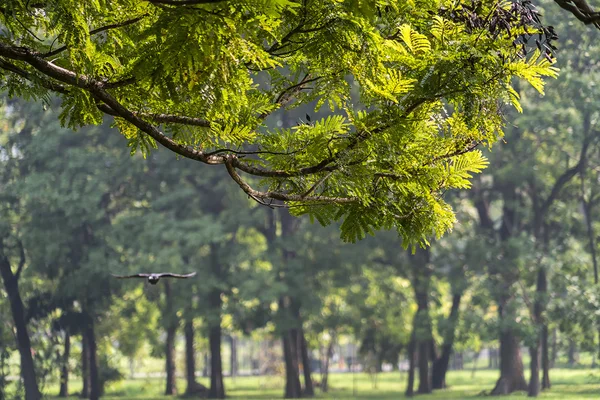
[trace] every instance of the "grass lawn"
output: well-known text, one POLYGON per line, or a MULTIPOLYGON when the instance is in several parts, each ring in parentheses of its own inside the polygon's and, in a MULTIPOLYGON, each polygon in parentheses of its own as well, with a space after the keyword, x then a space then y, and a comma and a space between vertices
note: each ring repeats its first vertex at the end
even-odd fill
MULTIPOLYGON (((380 373, 377 379, 377 388, 374 388, 369 375, 360 373, 354 374, 331 374, 330 379, 330 393, 324 394, 317 391, 317 398, 328 399, 395 399, 402 398, 405 387, 406 373, 393 372, 395 373, 380 373)), ((551 371, 552 389, 541 394, 540 398, 569 400, 582 399, 600 399, 600 371, 587 369, 555 369, 551 371)), ((425 396, 415 396, 420 399, 489 399, 483 392, 490 392, 498 375, 497 371, 478 371, 473 378, 470 371, 451 371, 446 379, 451 388, 425 396)), ((247 399, 278 399, 282 397, 284 377, 272 376, 270 377, 248 377, 226 378, 225 382, 228 398, 247 399)), ((160 395, 164 389, 164 379, 146 379, 126 380, 109 385, 103 399, 131 399, 164 400, 169 397, 160 395)), ((74 393, 81 389, 80 383, 75 381, 70 384, 70 390, 74 393)), ((56 393, 59 387, 52 385, 44 390, 47 395, 56 393)), ((184 391, 185 383, 182 379, 177 384, 180 394, 184 391)), ((523 392, 506 397, 515 398, 525 398, 527 393, 523 392)), ((207 379, 201 378, 200 382, 208 386, 207 379)))

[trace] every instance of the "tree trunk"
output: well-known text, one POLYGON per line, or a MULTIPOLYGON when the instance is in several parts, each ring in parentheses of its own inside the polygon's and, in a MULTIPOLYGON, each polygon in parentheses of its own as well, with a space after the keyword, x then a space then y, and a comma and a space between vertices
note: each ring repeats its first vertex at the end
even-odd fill
MULTIPOLYGON (((220 288, 215 286, 211 290, 208 296, 208 302, 210 306, 211 314, 207 319, 209 326, 210 369, 210 381, 209 398, 216 398, 221 399, 225 398, 225 391, 223 379, 221 347, 222 336, 221 325, 222 293, 220 288)), ((223 274, 218 253, 218 248, 216 244, 211 244, 211 265, 213 277, 220 283, 223 278, 223 274)))
POLYGON ((462 293, 460 294, 454 294, 451 310, 448 319, 448 332, 445 332, 441 355, 434 362, 432 366, 432 389, 442 389, 446 387, 445 379, 451 354, 452 352, 456 326, 462 293))
POLYGON ((310 362, 310 357, 309 357, 307 344, 303 329, 301 327, 298 329, 298 333, 300 352, 303 366, 304 380, 305 388, 304 386, 303 397, 314 397, 314 389, 312 379, 312 372, 310 362))
MULTIPOLYGON (((407 386, 405 394, 408 397, 412 397, 414 394, 414 381, 416 358, 416 341, 414 329, 413 331, 407 352, 409 364, 408 375, 407 386)), ((414 327, 415 322, 413 322, 414 327)))
MULTIPOLYGON (((298 329, 295 324, 298 324, 299 320, 298 316, 296 315, 298 310, 293 310, 293 300, 288 296, 281 296, 279 300, 279 307, 282 317, 282 341, 286 374, 285 398, 300 398, 302 393, 299 375, 299 364, 300 352, 298 347, 299 339, 298 329)), ((299 224, 299 220, 291 216, 287 210, 281 210, 279 214, 281 225, 281 237, 288 238, 292 237, 296 231, 299 224)), ((282 262, 282 267, 279 274, 279 279, 284 281, 286 278, 286 265, 297 256, 292 249, 281 246, 282 262)), ((275 240, 275 230, 270 229, 270 240, 275 240)), ((271 227, 274 227, 274 220, 271 218, 271 227)), ((293 282, 287 283, 291 285, 293 282)))
POLYGON ((527 384, 525 380, 519 345, 519 339, 510 328, 507 328, 500 333, 500 371, 501 375, 491 393, 493 395, 505 395, 517 391, 527 390, 527 384))
POLYGON ((535 345, 531 346, 529 350, 531 359, 530 362, 530 371, 531 375, 528 387, 528 397, 537 397, 539 393, 540 387, 539 375, 540 373, 539 365, 540 357, 539 351, 540 349, 539 344, 539 340, 535 345))
POLYGON ((551 384, 549 376, 550 363, 549 362, 548 339, 548 326, 545 324, 542 329, 542 355, 541 353, 543 374, 542 381, 542 390, 549 389, 551 388, 551 384))
POLYGON ((175 345, 176 327, 172 325, 167 328, 167 334, 165 346, 165 351, 166 355, 165 359, 166 363, 166 382, 165 395, 177 395, 176 382, 175 352, 175 345))
POLYGON ((568 358, 568 363, 571 367, 575 365, 576 361, 576 347, 575 343, 573 339, 569 339, 568 358))
POLYGON ((335 343, 336 339, 335 332, 330 335, 331 337, 330 342, 327 347, 322 366, 321 371, 321 392, 328 392, 328 380, 329 364, 330 360, 333 355, 333 350, 335 343))
POLYGON ((221 350, 221 344, 222 334, 220 324, 210 328, 209 336, 210 358, 210 381, 209 398, 216 398, 221 399, 225 398, 225 392, 223 380, 221 350))
POLYGON ((90 393, 90 365, 89 346, 85 330, 85 328, 82 332, 82 350, 81 359, 82 381, 82 390, 80 394, 80 398, 88 398, 90 393))
POLYGON ((540 382, 539 378, 540 372, 540 348, 543 340, 542 333, 546 327, 543 317, 543 312, 545 308, 547 293, 547 282, 545 268, 543 267, 539 267, 536 288, 536 296, 534 304, 533 317, 533 323, 541 328, 535 340, 535 342, 530 348, 530 354, 531 358, 530 363, 530 379, 528 391, 528 397, 537 397, 540 390, 540 382))
POLYGON ((27 330, 24 306, 20 295, 18 283, 19 275, 25 261, 23 254, 17 273, 13 274, 9 260, 2 250, 4 250, 2 242, 0 240, 0 272, 9 301, 13 320, 15 326, 17 343, 20 358, 21 376, 22 376, 25 390, 25 400, 38 400, 42 397, 37 384, 34 362, 33 361, 30 338, 27 330))
POLYGON ((238 365, 237 344, 237 340, 235 336, 234 335, 230 335, 230 344, 231 348, 230 355, 230 375, 231 377, 235 377, 237 375, 238 371, 238 365))
POLYGON ((65 336, 64 351, 61 369, 60 376, 60 387, 58 397, 69 397, 68 383, 69 377, 69 368, 70 346, 70 337, 69 332, 65 332, 65 336))
POLYGON ((431 346, 427 341, 419 341, 418 352, 419 384, 417 393, 422 394, 427 394, 432 392, 432 388, 431 377, 429 369, 429 363, 431 356, 430 352, 431 346))
POLYGON ((290 328, 282 333, 282 341, 284 357, 286 376, 285 394, 284 395, 285 398, 301 398, 301 388, 299 376, 298 365, 295 336, 290 328))
POLYGON ((554 368, 556 364, 557 355, 558 351, 557 342, 557 329, 555 328, 553 329, 552 340, 552 349, 550 363, 550 368, 554 368))
POLYGON ((85 329, 85 339, 87 342, 88 348, 89 370, 89 400, 98 400, 101 394, 101 390, 99 376, 99 372, 97 358, 97 348, 94 327, 93 317, 89 316, 85 329))
POLYGON ((170 282, 166 281, 164 285, 165 289, 166 305, 165 313, 166 329, 165 355, 166 381, 165 395, 177 395, 176 381, 175 352, 175 339, 177 327, 175 319, 175 311, 173 308, 173 303, 170 282))
POLYGON ((185 324, 184 330, 185 338, 185 347, 186 379, 186 389, 185 394, 189 396, 195 393, 198 387, 195 377, 195 360, 194 337, 193 319, 188 319, 185 324))
POLYGON ((415 347, 418 352, 419 386, 417 392, 421 394, 431 393, 432 389, 432 384, 429 366, 430 360, 434 358, 433 349, 433 343, 432 326, 429 311, 429 306, 428 302, 430 281, 432 272, 429 264, 430 258, 430 251, 427 249, 418 251, 413 257, 412 267, 413 269, 413 288, 418 309, 413 322, 413 336, 416 341, 415 347))

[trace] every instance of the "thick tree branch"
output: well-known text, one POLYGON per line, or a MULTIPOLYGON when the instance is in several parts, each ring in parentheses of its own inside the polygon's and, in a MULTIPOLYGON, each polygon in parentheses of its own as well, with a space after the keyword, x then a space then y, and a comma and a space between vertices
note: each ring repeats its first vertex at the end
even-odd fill
POLYGON ((31 74, 31 73, 7 61, 0 59, 0 68, 14 73, 20 76, 29 81, 34 82, 38 82, 45 88, 58 93, 64 94, 68 92, 67 88, 61 85, 31 74))

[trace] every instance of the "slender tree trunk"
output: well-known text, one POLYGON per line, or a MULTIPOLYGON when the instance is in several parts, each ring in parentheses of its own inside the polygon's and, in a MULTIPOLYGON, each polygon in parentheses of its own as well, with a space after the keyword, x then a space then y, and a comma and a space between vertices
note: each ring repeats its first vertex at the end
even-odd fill
MULTIPOLYGON (((225 398, 225 389, 223 380, 222 361, 221 347, 222 343, 221 316, 222 308, 221 289, 218 287, 214 287, 210 290, 208 301, 211 310, 211 314, 208 318, 209 328, 210 368, 210 381, 209 398, 216 398, 221 399, 225 398)), ((223 278, 223 274, 218 253, 218 246, 214 243, 211 247, 211 265, 213 277, 220 283, 223 278)))
POLYGON ((85 328, 85 339, 87 342, 88 348, 89 370, 89 386, 90 384, 89 397, 90 400, 98 400, 101 395, 101 389, 100 385, 98 364, 97 357, 97 347, 95 335, 93 317, 88 316, 88 321, 85 328))
POLYGON ((573 339, 569 339, 568 358, 568 363, 571 367, 575 365, 576 361, 576 347, 575 342, 573 339))
POLYGON ((551 384, 549 376, 550 362, 549 364, 548 337, 548 326, 544 325, 542 329, 542 356, 541 354, 542 362, 542 368, 543 372, 542 383, 542 390, 549 389, 551 388, 551 384))
POLYGON ((173 301, 170 282, 166 281, 164 285, 165 289, 166 304, 164 317, 166 326, 165 358, 166 378, 166 382, 165 395, 177 395, 176 381, 175 352, 175 339, 177 327, 175 312, 173 308, 173 301))
POLYGON ((82 348, 81 359, 82 381, 82 390, 80 394, 80 398, 88 398, 90 393, 90 363, 89 346, 85 330, 85 328, 82 332, 82 342, 81 340, 82 348))
POLYGON ((452 353, 455 331, 459 310, 462 293, 458 294, 454 294, 451 310, 448 319, 448 332, 445 332, 444 342, 441 354, 434 362, 432 366, 432 389, 442 389, 446 387, 445 379, 448 368, 450 357, 452 353))
POLYGON ((195 377, 196 369, 196 364, 194 344, 194 332, 193 319, 188 319, 185 324, 184 330, 185 338, 185 347, 186 379, 186 390, 185 392, 186 396, 190 396, 207 390, 201 384, 197 382, 195 377))
POLYGON ((530 371, 531 375, 528 387, 528 397, 537 397, 539 393, 540 389, 540 382, 539 378, 540 372, 539 366, 540 362, 540 358, 539 349, 540 351, 539 340, 535 345, 531 346, 529 350, 531 359, 530 362, 530 371))
POLYGON ((300 327, 298 330, 299 345, 300 349, 300 354, 302 359, 304 378, 304 383, 305 385, 303 395, 305 397, 314 397, 314 389, 312 379, 312 372, 310 362, 310 357, 309 357, 307 344, 303 329, 300 327))
POLYGON ((500 335, 500 371, 501 375, 491 393, 493 395, 505 395, 517 391, 522 391, 527 390, 528 386, 525 380, 519 345, 519 339, 510 328, 505 328, 500 335))
POLYGON ((537 397, 540 390, 540 349, 543 339, 541 334, 545 327, 543 316, 544 307, 546 300, 547 282, 545 268, 539 266, 536 288, 536 296, 533 313, 533 323, 541 328, 533 346, 530 347, 530 380, 528 390, 528 397, 537 397))
POLYGON ((432 272, 429 265, 430 255, 429 250, 419 250, 413 258, 413 288, 418 309, 413 322, 413 336, 416 341, 415 348, 418 352, 419 385, 417 391, 420 394, 432 393, 432 383, 429 365, 430 360, 434 358, 432 328, 429 312, 429 290, 431 274, 432 272))
MULTIPOLYGON (((413 329, 413 331, 407 352, 409 364, 408 375, 407 386, 405 394, 408 397, 412 397, 414 394, 414 381, 415 375, 416 353, 416 342, 415 333, 413 329)), ((415 322, 413 322, 414 327, 415 322)))
POLYGON ((0 272, 9 301, 14 324, 15 324, 17 344, 20 356, 21 366, 21 374, 24 383, 26 400, 39 400, 41 397, 37 384, 34 364, 32 354, 31 344, 25 320, 25 311, 18 287, 18 276, 13 273, 8 258, 2 253, 3 247, 0 241, 0 272))
POLYGON ((167 332, 165 347, 165 351, 166 355, 165 359, 166 377, 166 382, 165 395, 177 395, 176 382, 175 352, 175 346, 176 326, 172 325, 167 327, 167 332))
POLYGON ((555 328, 553 329, 552 340, 552 349, 550 363, 550 368, 554 368, 556 364, 557 355, 558 351, 557 342, 557 329, 555 328))
POLYGON ((206 354, 205 352, 203 356, 204 360, 204 363, 202 372, 202 376, 204 377, 208 377, 209 375, 209 371, 210 359, 208 351, 206 354))
POLYGON ((235 377, 237 375, 238 371, 238 365, 237 344, 237 340, 235 336, 236 335, 230 335, 230 343, 231 347, 230 356, 230 375, 231 377, 235 377))
POLYGON ((69 332, 65 332, 65 336, 64 351, 61 369, 60 378, 60 387, 58 397, 69 397, 68 383, 69 377, 69 368, 70 346, 70 336, 69 332))
POLYGON ((32 353, 30 338, 27 329, 25 317, 25 309, 20 295, 18 283, 19 275, 25 261, 23 256, 17 274, 13 274, 8 257, 4 253, 3 244, 0 239, 0 272, 9 301, 13 320, 16 332, 17 345, 20 356, 21 376, 22 376, 25 390, 25 400, 37 400, 41 398, 41 394, 38 387, 32 353))
POLYGON ((328 382, 329 364, 330 360, 333 355, 333 349, 335 344, 336 338, 335 332, 330 335, 331 337, 330 342, 327 347, 323 362, 321 374, 321 392, 328 392, 328 382))
MULTIPOLYGON (((282 328, 282 341, 286 374, 285 398, 301 398, 302 392, 299 375, 299 362, 300 354, 298 343, 298 329, 295 325, 300 321, 296 314, 298 311, 291 308, 294 307, 293 300, 288 296, 283 296, 279 298, 280 312, 283 317, 282 328)), ((280 214, 281 230, 281 237, 287 238, 291 238, 296 231, 299 223, 298 219, 291 216, 287 210, 281 210, 280 214)), ((297 256, 295 252, 287 247, 281 247, 282 259, 282 269, 280 270, 279 279, 285 281, 286 277, 286 265, 297 256)), ((275 239, 275 231, 270 229, 271 240, 275 239)), ((274 219, 271 219, 271 228, 275 228, 274 219)))

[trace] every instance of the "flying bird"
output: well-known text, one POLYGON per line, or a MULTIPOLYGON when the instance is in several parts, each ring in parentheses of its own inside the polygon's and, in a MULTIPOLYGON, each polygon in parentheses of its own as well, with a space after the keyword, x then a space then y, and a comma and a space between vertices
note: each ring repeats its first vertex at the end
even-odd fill
POLYGON ((160 278, 180 278, 178 279, 189 278, 195 276, 196 272, 186 274, 164 273, 140 273, 132 275, 123 276, 111 274, 113 276, 120 279, 135 278, 147 278, 149 283, 153 285, 157 284, 160 278))

